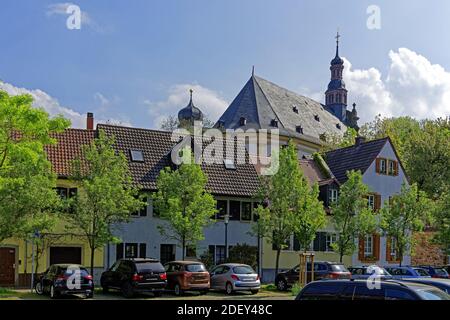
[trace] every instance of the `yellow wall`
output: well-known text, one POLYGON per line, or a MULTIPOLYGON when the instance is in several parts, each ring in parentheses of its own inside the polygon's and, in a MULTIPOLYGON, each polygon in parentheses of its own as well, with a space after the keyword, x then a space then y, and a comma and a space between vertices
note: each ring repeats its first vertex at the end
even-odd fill
MULTIPOLYGON (((276 261, 276 251, 272 249, 272 245, 266 238, 263 242, 262 253, 262 269, 275 269, 276 261)), ((279 266, 280 269, 289 269, 299 264, 299 256, 300 252, 289 250, 282 250, 280 255, 279 266)), ((313 258, 317 261, 324 261, 339 262, 339 255, 334 252, 315 252, 315 257, 313 258)), ((331 222, 330 217, 327 217, 327 225, 319 231, 328 232, 333 232, 334 230, 333 226, 331 222)), ((352 256, 343 256, 343 262, 346 266, 350 266, 352 263, 352 256)))
MULTIPOLYGON (((61 221, 56 222, 56 225, 49 233, 60 235, 62 236, 56 240, 51 240, 51 242, 39 258, 39 264, 38 273, 43 272, 49 267, 50 261, 50 251, 49 247, 65 246, 74 247, 81 247, 82 263, 85 267, 90 267, 90 249, 87 241, 84 237, 79 236, 79 232, 66 229, 67 222, 61 221)), ((32 245, 23 240, 15 239, 7 239, 0 243, 0 247, 10 247, 15 248, 16 260, 16 283, 19 274, 27 273, 31 273, 32 263, 32 245)), ((99 247, 96 251, 94 258, 94 267, 101 268, 104 266, 104 258, 103 249, 99 247)), ((68 180, 59 179, 57 183, 58 187, 70 187, 72 186, 68 180)))

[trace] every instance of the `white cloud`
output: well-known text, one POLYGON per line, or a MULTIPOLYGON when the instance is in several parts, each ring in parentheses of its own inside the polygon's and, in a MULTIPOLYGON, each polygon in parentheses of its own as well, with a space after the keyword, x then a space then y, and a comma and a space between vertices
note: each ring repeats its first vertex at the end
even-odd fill
MULTIPOLYGON (((81 114, 71 108, 60 105, 57 99, 51 96, 45 92, 39 89, 30 90, 25 88, 20 88, 8 83, 0 81, 0 90, 4 90, 10 95, 16 96, 14 95, 30 94, 33 98, 33 107, 41 107, 52 116, 61 115, 70 120, 72 123, 71 127, 76 128, 86 128, 86 114, 81 114)), ((96 123, 105 123, 118 124, 126 126, 131 126, 131 124, 128 120, 103 117, 96 119, 96 123)))
MULTIPOLYGON (((64 3, 60 3, 52 4, 48 6, 47 7, 46 15, 49 17, 56 15, 61 15, 69 18, 69 14, 67 13, 67 9, 69 6, 78 5, 70 2, 66 2, 64 3)), ((91 28, 93 30, 99 32, 104 32, 106 29, 102 27, 85 11, 81 10, 81 28, 83 28, 83 26, 87 26, 91 28)))
POLYGON ((158 129, 162 120, 169 115, 177 116, 179 110, 185 107, 189 102, 189 90, 193 89, 193 99, 194 105, 202 111, 205 117, 215 122, 222 114, 229 105, 218 93, 210 89, 204 87, 198 84, 178 84, 171 87, 168 91, 168 96, 166 100, 153 102, 155 101, 145 100, 143 103, 148 106, 148 110, 153 122, 151 126, 158 129))
POLYGON ((351 63, 345 59, 344 79, 349 91, 349 103, 356 101, 358 113, 361 119, 360 123, 371 121, 377 115, 388 116, 403 116, 407 115, 418 119, 444 117, 450 116, 450 73, 438 64, 432 64, 426 57, 406 48, 399 48, 398 51, 389 51, 390 65, 387 75, 383 78, 381 72, 375 68, 363 69, 352 69, 351 63))

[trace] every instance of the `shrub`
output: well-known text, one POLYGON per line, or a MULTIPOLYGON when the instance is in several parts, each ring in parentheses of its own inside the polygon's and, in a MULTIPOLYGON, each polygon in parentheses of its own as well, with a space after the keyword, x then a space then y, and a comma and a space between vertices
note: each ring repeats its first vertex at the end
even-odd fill
POLYGON ((292 286, 291 291, 291 292, 293 296, 297 296, 299 292, 300 292, 303 287, 297 283, 296 283, 292 286))
POLYGON ((250 266, 255 269, 256 269, 257 265, 257 247, 248 245, 249 244, 240 244, 238 243, 229 250, 228 261, 228 262, 246 264, 250 266))

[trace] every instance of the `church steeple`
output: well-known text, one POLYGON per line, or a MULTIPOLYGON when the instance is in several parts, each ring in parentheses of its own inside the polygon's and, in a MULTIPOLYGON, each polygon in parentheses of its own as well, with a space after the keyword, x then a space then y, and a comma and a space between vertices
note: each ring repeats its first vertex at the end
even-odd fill
POLYGON ((325 93, 326 104, 327 109, 337 117, 343 122, 346 122, 347 92, 343 79, 344 61, 339 55, 339 42, 341 35, 337 31, 336 40, 336 54, 330 64, 331 80, 328 85, 327 91, 325 93))

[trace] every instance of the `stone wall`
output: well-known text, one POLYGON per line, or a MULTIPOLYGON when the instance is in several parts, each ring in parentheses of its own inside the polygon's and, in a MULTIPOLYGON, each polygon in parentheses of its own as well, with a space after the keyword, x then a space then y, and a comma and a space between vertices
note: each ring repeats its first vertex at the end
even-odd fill
POLYGON ((414 247, 411 261, 412 265, 442 265, 447 264, 447 258, 440 247, 437 245, 432 243, 432 238, 435 232, 429 231, 419 232, 413 234, 414 243, 414 247))

